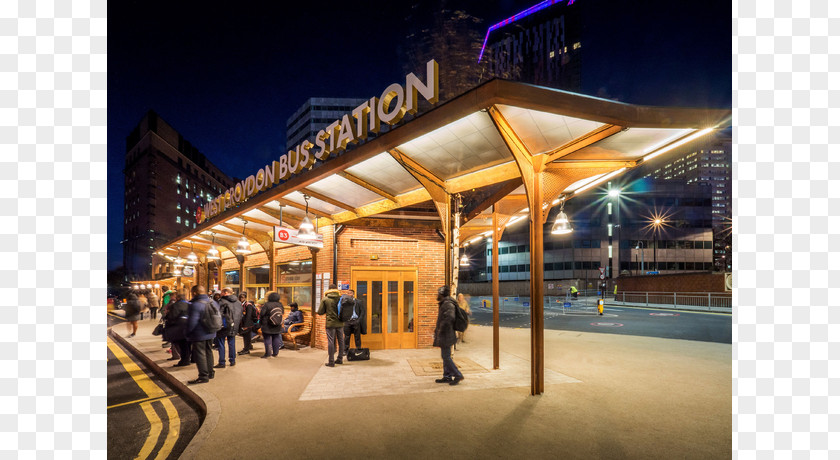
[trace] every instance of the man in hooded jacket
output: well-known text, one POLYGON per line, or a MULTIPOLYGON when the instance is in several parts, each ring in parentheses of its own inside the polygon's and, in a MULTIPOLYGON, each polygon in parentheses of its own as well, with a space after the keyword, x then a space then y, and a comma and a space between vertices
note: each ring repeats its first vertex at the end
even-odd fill
POLYGON ((235 366, 236 353, 235 344, 235 340, 242 318, 243 313, 241 303, 233 293, 232 289, 226 287, 222 289, 219 301, 220 312, 222 316, 232 318, 232 322, 217 332, 216 339, 219 355, 219 362, 214 368, 225 368, 225 358, 226 344, 227 342, 228 358, 230 366, 235 366))
POLYGON ((464 378, 451 357, 451 347, 455 344, 457 339, 454 328, 456 302, 451 296, 451 291, 449 286, 443 286, 438 289, 438 294, 437 298, 439 305, 438 317, 435 326, 433 346, 441 348, 441 355, 443 362, 443 378, 434 380, 437 383, 448 383, 451 385, 456 385, 464 378))
POLYGON ((208 303, 213 303, 218 309, 218 306, 214 300, 207 296, 205 287, 200 285, 194 285, 191 290, 193 296, 188 311, 188 317, 186 329, 186 338, 191 343, 192 351, 192 355, 196 363, 198 370, 198 378, 187 382, 191 384, 205 383, 214 377, 212 346, 212 342, 216 335, 215 331, 209 331, 202 325, 200 320, 205 309, 208 303))
POLYGON ((336 284, 330 284, 329 289, 325 292, 325 296, 321 301, 317 314, 326 316, 325 330, 328 344, 329 362, 324 364, 328 367, 333 367, 337 364, 343 364, 342 358, 345 353, 344 337, 343 332, 344 323, 339 320, 338 305, 341 295, 336 284), (338 340, 339 346, 339 351, 338 360, 335 359, 336 345, 336 340, 338 340))

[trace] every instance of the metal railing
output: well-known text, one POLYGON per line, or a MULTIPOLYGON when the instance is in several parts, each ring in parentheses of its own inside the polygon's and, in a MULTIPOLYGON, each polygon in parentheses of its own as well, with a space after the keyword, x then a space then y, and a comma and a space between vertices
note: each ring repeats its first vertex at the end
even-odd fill
POLYGON ((613 303, 632 305, 641 305, 651 307, 684 308, 696 309, 712 311, 724 311, 731 312, 732 308, 732 294, 714 293, 664 292, 618 292, 614 297, 613 303))

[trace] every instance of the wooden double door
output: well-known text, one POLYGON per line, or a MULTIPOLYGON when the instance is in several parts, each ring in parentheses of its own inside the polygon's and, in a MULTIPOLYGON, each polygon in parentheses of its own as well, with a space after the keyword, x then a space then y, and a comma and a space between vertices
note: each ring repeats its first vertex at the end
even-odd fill
MULTIPOLYGON (((366 307, 367 334, 362 336, 362 346, 375 349, 417 348, 417 314, 416 310, 417 300, 417 269, 412 267, 405 268, 351 268, 351 285, 355 291, 357 300, 363 303, 366 307)), ((355 346, 352 338, 350 346, 355 346)))

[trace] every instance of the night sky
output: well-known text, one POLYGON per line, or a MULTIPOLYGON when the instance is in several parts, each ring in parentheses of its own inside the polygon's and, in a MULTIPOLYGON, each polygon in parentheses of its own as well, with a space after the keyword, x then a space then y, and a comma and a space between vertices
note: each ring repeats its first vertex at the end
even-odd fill
MULTIPOLYGON (((285 121, 309 97, 371 97, 380 93, 390 83, 404 81, 399 48, 404 36, 405 1, 328 2, 214 2, 145 0, 108 2, 108 269, 122 265, 123 205, 123 178, 125 139, 149 108, 154 110, 219 167, 232 176, 245 177, 285 151, 285 121)), ((576 0, 583 10, 582 67, 582 93, 638 104, 727 108, 731 106, 731 1, 686 2, 669 0, 634 1, 576 0)), ((482 9, 469 12, 485 19, 485 28, 533 5, 540 0, 479 2, 482 9)), ((424 63, 417 63, 419 73, 424 63)))

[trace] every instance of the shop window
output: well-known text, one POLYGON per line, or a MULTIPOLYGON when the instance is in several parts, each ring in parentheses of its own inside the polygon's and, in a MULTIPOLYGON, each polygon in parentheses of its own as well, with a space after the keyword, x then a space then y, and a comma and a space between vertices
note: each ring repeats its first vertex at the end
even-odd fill
POLYGON ((224 276, 224 285, 227 286, 236 285, 237 287, 240 283, 240 274, 239 270, 234 270, 230 271, 225 271, 224 276))
POLYGON ((270 280, 269 275, 269 266, 265 265, 266 266, 250 267, 246 267, 246 277, 245 281, 246 285, 263 284, 268 285, 270 280))

